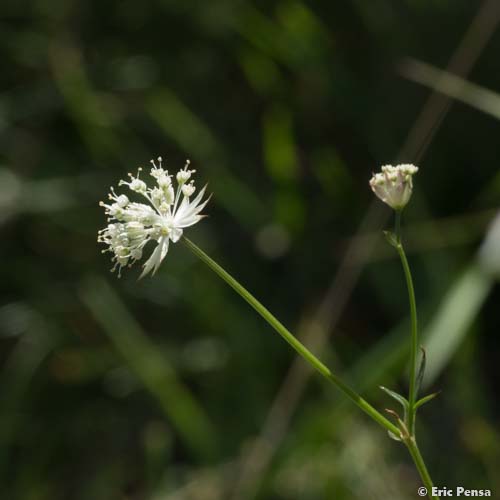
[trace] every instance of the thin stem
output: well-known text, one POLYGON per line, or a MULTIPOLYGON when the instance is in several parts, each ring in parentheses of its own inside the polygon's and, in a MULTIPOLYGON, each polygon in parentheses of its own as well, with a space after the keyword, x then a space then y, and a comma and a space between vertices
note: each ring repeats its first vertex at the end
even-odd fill
POLYGON ((407 287, 410 306, 411 326, 410 361, 409 394, 408 398, 409 406, 407 413, 407 420, 406 424, 409 434, 403 439, 419 473, 423 483, 427 490, 428 497, 432 500, 438 499, 432 493, 433 483, 417 444, 415 434, 415 422, 416 412, 415 405, 417 394, 416 380, 417 364, 418 335, 417 314, 415 294, 411 272, 405 252, 402 244, 401 231, 401 210, 395 211, 395 233, 396 243, 395 247, 400 257, 405 276, 407 287))
POLYGON ((401 215, 402 211, 400 210, 396 210, 395 213, 395 233, 397 242, 400 243, 401 241, 401 215))
POLYGON ((182 240, 191 251, 234 290, 283 337, 286 342, 317 371, 336 386, 352 401, 362 410, 380 425, 397 436, 401 434, 398 427, 393 424, 350 387, 339 378, 310 351, 264 306, 247 290, 219 265, 196 245, 184 236, 182 240))
POLYGON ((427 490, 428 497, 432 500, 436 500, 438 498, 432 494, 433 482, 431 478, 423 458, 414 437, 410 437, 404 441, 419 473, 423 483, 427 490))
POLYGON ((410 359, 409 390, 408 402, 409 400, 408 419, 407 425, 412 437, 415 433, 415 418, 416 386, 417 357, 418 343, 417 314, 415 294, 411 272, 405 252, 401 241, 400 228, 401 211, 396 211, 396 236, 397 242, 396 249, 399 255, 404 271, 408 292, 410 306, 411 324, 410 359))

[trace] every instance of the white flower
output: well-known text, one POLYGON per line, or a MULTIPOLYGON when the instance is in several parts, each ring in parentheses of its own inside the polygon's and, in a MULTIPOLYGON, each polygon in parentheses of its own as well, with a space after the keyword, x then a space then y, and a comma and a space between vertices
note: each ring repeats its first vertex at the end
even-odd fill
POLYGON ((190 162, 188 159, 183 169, 178 171, 177 175, 176 176, 177 182, 181 185, 187 182, 190 178, 192 174, 196 172, 195 170, 188 170, 188 169, 190 162))
POLYGON ((195 187, 193 181, 190 182, 190 183, 182 185, 182 192, 184 195, 185 196, 189 198, 195 191, 195 187))
POLYGON ((188 170, 189 162, 177 174, 177 191, 172 187, 172 176, 162 168, 162 160, 160 156, 156 163, 152 160, 151 176, 156 180, 156 185, 151 188, 139 177, 142 168, 138 169, 137 177, 129 174, 130 182, 120 180, 119 185, 127 185, 130 190, 143 196, 148 203, 131 202, 125 194, 117 195, 112 187, 109 196, 110 203, 100 203, 105 209, 109 224, 98 233, 98 242, 106 244, 108 248, 102 252, 112 252, 113 271, 117 268, 120 277, 122 267, 131 265, 142 258, 144 248, 149 241, 153 241, 156 246, 150 256, 143 265, 142 277, 151 272, 156 272, 168 251, 170 241, 177 242, 181 237, 185 228, 195 224, 205 216, 199 214, 209 200, 202 201, 206 189, 206 185, 191 202, 190 198, 196 190, 193 180, 186 184, 195 170, 188 170))
POLYGON ((376 195, 380 199, 395 210, 402 210, 408 202, 411 196, 413 187, 412 180, 412 176, 419 171, 417 167, 411 164, 401 164, 396 166, 386 165, 381 167, 381 173, 373 174, 369 183, 373 191, 376 195))

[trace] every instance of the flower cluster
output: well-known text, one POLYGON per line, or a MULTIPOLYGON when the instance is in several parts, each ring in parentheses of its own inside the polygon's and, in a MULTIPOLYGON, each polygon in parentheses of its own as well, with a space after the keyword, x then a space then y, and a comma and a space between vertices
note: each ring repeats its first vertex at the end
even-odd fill
POLYGON ((108 248, 102 252, 112 252, 113 270, 117 269, 120 277, 122 267, 131 265, 142 258, 144 248, 150 240, 157 245, 144 265, 141 278, 151 272, 155 274, 168 251, 170 241, 177 242, 183 234, 183 229, 196 224, 203 216, 199 214, 209 200, 202 201, 206 186, 191 200, 196 189, 191 177, 195 170, 189 170, 189 160, 185 164, 184 168, 178 171, 175 177, 177 188, 174 189, 172 177, 162 166, 162 160, 160 156, 156 162, 151 159, 152 167, 150 173, 155 180, 155 185, 151 188, 140 177, 141 167, 136 176, 129 174, 130 181, 120 180, 119 185, 127 185, 129 190, 142 196, 148 203, 141 203, 129 200, 126 194, 117 194, 113 188, 108 196, 110 203, 100 203, 105 209, 109 225, 98 232, 98 242, 106 244, 108 248))
POLYGON ((386 165, 381 167, 381 173, 374 174, 369 182, 372 189, 378 198, 395 210, 402 210, 408 202, 411 196, 413 187, 412 176, 418 171, 418 167, 411 164, 401 164, 396 166, 386 165))

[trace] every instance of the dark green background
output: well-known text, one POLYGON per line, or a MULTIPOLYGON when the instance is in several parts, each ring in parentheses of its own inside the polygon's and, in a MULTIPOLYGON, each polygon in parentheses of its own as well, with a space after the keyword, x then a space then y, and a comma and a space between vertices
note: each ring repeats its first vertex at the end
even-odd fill
MULTIPOLYGON (((190 157, 200 184, 208 181, 213 197, 205 212, 210 216, 188 232, 188 236, 231 272, 333 369, 347 378, 378 408, 397 408, 376 386, 405 390, 408 307, 402 272, 395 254, 380 235, 391 215, 368 189, 369 176, 383 164, 399 160, 419 164, 414 197, 405 215, 404 232, 415 279, 423 333, 428 334, 429 375, 426 390, 443 390, 439 398, 421 409, 418 429, 422 450, 437 485, 490 489, 500 496, 498 288, 477 266, 477 251, 500 199, 498 168, 499 120, 455 100, 448 110, 445 99, 402 75, 408 57, 451 70, 492 91, 500 89, 500 33, 495 29, 500 16, 496 1, 442 0, 269 1, 207 0, 118 1, 3 0, 0 6, 0 343, 0 498, 26 500, 414 499, 420 482, 404 449, 315 375, 308 379, 287 345, 230 290, 182 245, 173 245, 157 276, 138 281, 139 266, 125 271, 121 280, 109 273, 110 263, 96 242, 96 231, 106 223, 98 203, 119 179, 160 154, 174 171, 190 157), (316 345, 317 332, 328 335, 326 344, 316 345)), ((493 111, 495 95, 485 105, 493 111)))

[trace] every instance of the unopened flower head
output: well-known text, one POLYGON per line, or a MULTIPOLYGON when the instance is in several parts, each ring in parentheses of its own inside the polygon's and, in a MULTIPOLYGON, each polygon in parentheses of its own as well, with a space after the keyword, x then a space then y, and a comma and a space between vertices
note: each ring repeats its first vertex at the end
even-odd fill
POLYGON ((142 196, 147 203, 130 201, 128 195, 116 193, 112 186, 109 196, 109 203, 100 202, 108 216, 108 226, 98 232, 98 242, 106 244, 108 248, 102 252, 112 252, 113 271, 117 269, 120 276, 123 266, 129 266, 142 258, 144 249, 149 241, 153 241, 156 247, 143 265, 142 277, 151 272, 154 275, 168 251, 170 241, 177 242, 182 235, 185 228, 195 224, 204 217, 200 213, 208 202, 208 199, 203 200, 206 186, 192 199, 196 189, 193 181, 188 182, 195 170, 188 170, 189 162, 176 174, 177 186, 175 190, 172 181, 172 176, 162 166, 162 160, 160 156, 156 162, 152 160, 151 176, 155 179, 155 185, 150 188, 140 176, 142 170, 140 167, 136 176, 129 174, 129 181, 120 180, 119 185, 126 185, 129 190, 142 196))
POLYGON ((369 182, 372 189, 378 198, 395 210, 402 210, 408 202, 411 196, 413 187, 412 176, 419 171, 417 166, 410 164, 401 164, 396 166, 386 165, 381 167, 381 172, 373 175, 369 182))

